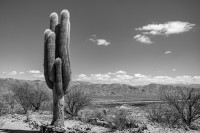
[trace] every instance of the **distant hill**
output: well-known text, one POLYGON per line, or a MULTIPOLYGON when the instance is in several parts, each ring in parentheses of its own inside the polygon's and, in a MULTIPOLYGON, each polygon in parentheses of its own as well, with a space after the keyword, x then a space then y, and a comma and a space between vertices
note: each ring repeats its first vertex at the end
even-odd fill
MULTIPOLYGON (((105 98, 110 99, 108 98, 120 99, 118 100, 125 98, 127 99, 132 98, 136 100, 153 100, 157 99, 157 96, 161 90, 166 89, 164 90, 169 89, 173 86, 179 88, 187 86, 185 85, 176 84, 172 85, 168 84, 169 85, 157 84, 153 84, 138 86, 133 86, 125 84, 120 84, 116 83, 112 84, 94 84, 89 82, 73 81, 70 84, 70 89, 73 89, 77 88, 82 90, 87 94, 95 98, 105 98)), ((37 84, 41 89, 41 87, 47 91, 49 93, 51 93, 51 89, 48 88, 45 82, 46 81, 34 80, 20 80, 8 78, 6 79, 0 79, 0 95, 7 93, 12 86, 17 83, 22 82, 29 82, 36 85, 34 86, 37 87, 37 84)), ((188 85, 188 87, 200 88, 200 84, 190 84, 192 85, 188 85)))

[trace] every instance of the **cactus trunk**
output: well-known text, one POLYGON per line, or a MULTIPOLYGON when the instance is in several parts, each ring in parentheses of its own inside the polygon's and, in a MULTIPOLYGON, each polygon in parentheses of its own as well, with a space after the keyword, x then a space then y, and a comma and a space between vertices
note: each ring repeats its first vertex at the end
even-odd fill
POLYGON ((69 13, 66 9, 61 12, 61 20, 59 25, 58 22, 58 16, 55 12, 50 15, 50 29, 45 30, 44 53, 44 73, 46 82, 49 88, 52 89, 53 95, 53 119, 51 125, 53 125, 57 127, 64 127, 64 95, 68 89, 69 83, 71 79, 71 74, 69 52, 70 23, 69 18, 69 13))

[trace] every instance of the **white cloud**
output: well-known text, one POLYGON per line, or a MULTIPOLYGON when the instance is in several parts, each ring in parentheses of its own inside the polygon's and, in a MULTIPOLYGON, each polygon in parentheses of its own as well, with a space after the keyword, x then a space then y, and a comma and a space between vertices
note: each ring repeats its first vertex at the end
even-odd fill
POLYGON ((104 39, 97 39, 97 45, 101 45, 106 46, 110 45, 110 42, 109 42, 104 39))
POLYGON ((33 77, 40 78, 44 78, 44 74, 38 70, 30 70, 26 72, 30 73, 33 77))
POLYGON ((24 74, 24 72, 19 72, 19 74, 24 74))
POLYGON ((132 85, 141 85, 153 83, 164 84, 199 84, 200 82, 200 76, 190 76, 186 75, 173 77, 160 75, 158 76, 145 75, 137 73, 133 75, 130 75, 128 74, 124 71, 121 70, 114 73, 108 72, 110 73, 102 74, 92 74, 88 75, 84 74, 79 74, 76 79, 77 80, 84 81, 88 81, 96 83, 128 83, 132 85))
POLYGON ((171 54, 172 52, 171 51, 167 51, 163 54, 171 54))
POLYGON ((188 22, 174 21, 170 21, 162 24, 149 24, 145 26, 138 28, 136 28, 136 30, 145 31, 149 31, 144 33, 144 34, 159 35, 163 35, 178 34, 189 31, 196 25, 194 24, 192 24, 188 22))
POLYGON ((101 39, 97 38, 97 36, 96 35, 92 35, 91 39, 90 37, 89 40, 90 41, 97 43, 95 44, 101 46, 106 46, 110 45, 110 42, 105 39, 101 39))
POLYGON ((190 23, 188 22, 174 21, 170 21, 162 24, 158 24, 154 23, 155 24, 149 24, 142 27, 136 28, 136 30, 141 31, 142 31, 142 35, 139 34, 134 37, 134 39, 143 43, 152 43, 149 36, 163 35, 166 36, 174 34, 178 34, 183 33, 189 31, 193 28, 194 28, 195 24, 190 23))
POLYGON ((117 78, 120 80, 129 80, 133 78, 133 76, 127 75, 116 75, 116 79, 117 78))
POLYGON ((8 75, 16 75, 18 73, 15 71, 11 71, 13 72, 9 72, 8 75))
POLYGON ((95 42, 96 42, 96 40, 92 38, 89 38, 90 41, 95 42))
POLYGON ((122 70, 120 70, 113 73, 111 72, 108 72, 109 75, 121 74, 125 74, 128 73, 122 70))
POLYGON ((81 77, 86 77, 88 75, 83 74, 79 74, 78 77, 83 78, 81 77))
POLYGON ((192 78, 199 80, 200 80, 200 76, 195 76, 192 78))
POLYGON ((2 72, 2 74, 5 74, 5 72, 2 72))
POLYGON ((146 75, 138 74, 134 74, 135 77, 142 78, 146 78, 147 76, 146 75))
POLYGON ((117 74, 126 74, 127 72, 120 70, 115 73, 117 74))
POLYGON ((110 79, 110 75, 106 74, 91 74, 91 78, 95 80, 109 80, 110 79))
POLYGON ((79 74, 78 77, 77 81, 78 80, 92 80, 88 77, 86 76, 88 75, 83 74, 79 74))
POLYGON ((40 78, 44 78, 44 74, 40 73, 39 74, 37 73, 32 75, 35 77, 40 78))
POLYGON ((176 69, 172 69, 172 71, 176 71, 176 69))
POLYGON ((151 44, 152 42, 149 37, 148 37, 144 35, 139 34, 135 36, 134 35, 134 39, 135 39, 140 42, 143 43, 147 44, 151 44))
POLYGON ((27 72, 34 74, 37 74, 42 73, 38 70, 31 70, 27 72))

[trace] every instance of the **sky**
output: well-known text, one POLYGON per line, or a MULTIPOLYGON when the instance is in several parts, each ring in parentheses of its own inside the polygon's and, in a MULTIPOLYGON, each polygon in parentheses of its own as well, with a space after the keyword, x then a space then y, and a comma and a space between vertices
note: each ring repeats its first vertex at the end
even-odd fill
POLYGON ((200 84, 200 25, 199 8, 200 0, 108 0, 61 0, 57 1, 49 0, 19 0, 15 1, 11 0, 0 0, 0 63, 0 78, 10 78, 34 80, 37 79, 44 81, 43 68, 44 30, 49 28, 49 17, 52 12, 60 13, 63 9, 67 9, 70 13, 71 31, 70 54, 73 81, 84 81, 96 83, 124 83, 134 85, 153 83, 162 83, 167 84, 169 83, 200 84))

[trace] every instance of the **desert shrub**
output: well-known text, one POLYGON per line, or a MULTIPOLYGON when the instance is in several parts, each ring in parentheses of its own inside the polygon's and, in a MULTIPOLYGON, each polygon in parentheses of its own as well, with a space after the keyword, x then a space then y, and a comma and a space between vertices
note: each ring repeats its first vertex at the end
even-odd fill
POLYGON ((45 101, 49 100, 49 96, 48 95, 44 90, 40 88, 36 88, 34 84, 26 83, 28 82, 22 82, 24 83, 19 82, 19 83, 14 85, 11 89, 17 102, 21 105, 24 111, 24 113, 28 113, 26 112, 30 109, 36 111, 34 110, 39 110, 42 103, 45 101))
POLYGON ((91 98, 84 93, 84 92, 79 89, 71 89, 65 96, 65 106, 64 110, 68 117, 69 118, 73 118, 78 116, 78 112, 89 105, 90 105, 91 101, 91 98))
POLYGON ((96 108, 98 109, 92 109, 94 110, 88 109, 86 109, 79 111, 78 116, 79 120, 83 121, 81 122, 89 123, 94 125, 98 125, 100 126, 103 124, 101 123, 97 123, 101 121, 106 121, 106 114, 104 110, 105 109, 96 108))
POLYGON ((113 115, 109 115, 111 116, 107 119, 109 124, 110 128, 115 129, 121 130, 120 131, 125 129, 134 128, 138 127, 136 124, 135 120, 131 119, 129 119, 129 114, 124 110, 115 110, 117 111, 113 112, 113 115))
POLYGON ((165 92, 163 95, 163 100, 167 102, 172 108, 177 114, 180 118, 183 124, 188 125, 186 126, 191 127, 192 123, 193 122, 198 119, 200 118, 200 93, 199 91, 192 88, 181 88, 183 89, 178 89, 175 93, 165 92))
POLYGON ((92 116, 93 114, 93 117, 98 119, 99 120, 104 120, 106 116, 106 111, 103 109, 96 109, 95 111, 94 109, 92 116))
POLYGON ((179 124, 181 126, 188 127, 192 127, 192 123, 196 120, 200 118, 200 95, 199 90, 198 90, 191 88, 186 88, 184 87, 180 88, 175 88, 174 86, 173 91, 166 90, 168 89, 162 91, 161 94, 161 99, 166 103, 165 108, 157 108, 151 111, 151 113, 149 113, 149 120, 160 123, 163 122, 167 125, 175 125, 179 124))
POLYGON ((176 111, 163 104, 158 104, 160 105, 153 105, 149 106, 148 113, 146 117, 152 122, 158 123, 164 126, 173 127, 171 128, 175 127, 179 127, 180 123, 180 119, 176 112, 173 111, 176 111))
POLYGON ((34 109, 35 111, 40 109, 42 103, 46 102, 44 101, 49 101, 50 99, 50 98, 47 92, 44 92, 46 91, 39 86, 38 85, 36 89, 35 87, 31 89, 29 93, 30 93, 30 95, 29 99, 30 103, 34 109))
POLYGON ((7 114, 9 112, 9 108, 7 104, 1 101, 0 104, 0 116, 7 114))
POLYGON ((13 112, 15 107, 16 101, 14 95, 10 92, 7 93, 2 95, 3 101, 6 105, 7 103, 7 105, 9 109, 9 113, 13 112))
POLYGON ((14 96, 19 104, 21 105, 24 111, 24 113, 27 113, 28 109, 31 108, 31 105, 29 101, 29 91, 30 91, 32 87, 27 83, 19 83, 15 85, 14 85, 12 89, 12 90, 14 94, 14 96))
POLYGON ((53 101, 51 100, 47 100, 49 101, 44 101, 41 105, 40 110, 47 111, 51 111, 53 114, 52 110, 53 112, 53 101))

